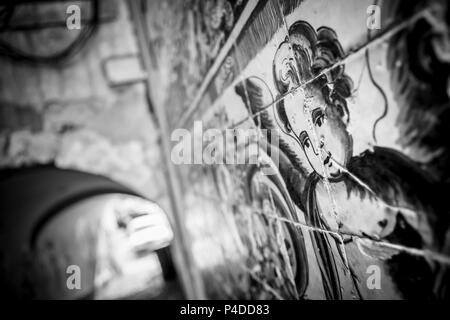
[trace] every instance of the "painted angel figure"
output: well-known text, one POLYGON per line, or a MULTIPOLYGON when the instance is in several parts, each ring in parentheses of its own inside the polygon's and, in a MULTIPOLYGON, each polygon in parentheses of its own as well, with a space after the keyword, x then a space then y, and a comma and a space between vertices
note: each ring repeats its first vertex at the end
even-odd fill
MULTIPOLYGON (((306 21, 296 21, 289 29, 289 37, 279 45, 273 60, 273 79, 277 91, 274 108, 265 109, 273 101, 265 101, 267 86, 261 85, 262 80, 255 77, 246 78, 243 85, 236 87, 236 91, 243 99, 251 113, 260 113, 254 120, 258 125, 279 135, 280 149, 288 158, 291 165, 280 165, 280 170, 293 200, 305 214, 308 225, 350 236, 346 241, 364 238, 376 241, 385 240, 413 248, 440 248, 443 238, 435 232, 438 215, 443 209, 439 200, 440 194, 434 183, 418 164, 396 150, 383 147, 375 147, 358 155, 353 155, 353 139, 347 128, 351 117, 346 101, 352 94, 353 82, 345 73, 345 65, 330 67, 343 58, 344 52, 334 31, 326 26, 316 30, 306 21)), ((402 293, 415 287, 414 292, 420 292, 421 296, 431 296, 433 264, 408 255, 396 254, 388 259, 394 278, 399 276, 409 278, 404 281, 400 279, 397 284, 402 293)), ((327 298, 334 299, 342 298, 336 261, 339 257, 340 240, 330 234, 313 232, 313 243, 321 272, 327 298)))

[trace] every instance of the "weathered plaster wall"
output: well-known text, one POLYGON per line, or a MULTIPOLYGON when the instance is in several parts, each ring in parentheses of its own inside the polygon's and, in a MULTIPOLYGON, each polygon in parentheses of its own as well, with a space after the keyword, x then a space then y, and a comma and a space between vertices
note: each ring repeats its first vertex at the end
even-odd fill
MULTIPOLYGON (((33 65, 4 58, 0 59, 0 136, 1 150, 0 163, 2 167, 16 167, 52 163, 61 168, 71 168, 107 176, 128 186, 155 200, 165 199, 164 181, 160 158, 158 129, 145 98, 145 87, 142 82, 118 87, 110 87, 102 67, 103 63, 110 58, 138 54, 137 43, 126 2, 114 1, 108 4, 102 1, 101 16, 109 16, 109 20, 100 25, 98 31, 81 51, 64 65, 49 64, 45 65, 33 65)), ((79 31, 62 28, 46 28, 38 31, 19 32, 15 31, 4 32, 1 36, 27 52, 47 54, 61 50, 75 38, 79 31)), ((34 22, 47 23, 50 18, 65 22, 67 4, 41 5, 20 6, 15 15, 17 22, 34 22)), ((89 15, 89 2, 80 3, 83 22, 89 15)))

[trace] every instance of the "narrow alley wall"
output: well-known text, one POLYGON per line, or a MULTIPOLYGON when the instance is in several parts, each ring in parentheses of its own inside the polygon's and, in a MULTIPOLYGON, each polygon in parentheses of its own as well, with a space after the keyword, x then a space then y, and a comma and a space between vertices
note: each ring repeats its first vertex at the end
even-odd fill
POLYGON ((449 212, 445 197, 448 190, 449 66, 449 9, 446 1, 292 0, 243 1, 235 0, 173 1, 147 2, 144 7, 153 66, 152 100, 165 108, 172 128, 172 160, 178 164, 184 192, 183 202, 189 235, 189 248, 201 273, 207 298, 312 299, 387 299, 448 297, 449 212), (242 152, 244 161, 236 160, 242 152))

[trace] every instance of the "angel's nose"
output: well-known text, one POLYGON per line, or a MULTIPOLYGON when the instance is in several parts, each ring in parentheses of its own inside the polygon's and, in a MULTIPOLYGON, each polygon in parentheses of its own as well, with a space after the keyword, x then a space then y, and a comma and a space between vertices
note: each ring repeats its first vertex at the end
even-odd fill
POLYGON ((325 143, 325 138, 322 134, 319 139, 319 148, 322 149, 324 147, 325 143))

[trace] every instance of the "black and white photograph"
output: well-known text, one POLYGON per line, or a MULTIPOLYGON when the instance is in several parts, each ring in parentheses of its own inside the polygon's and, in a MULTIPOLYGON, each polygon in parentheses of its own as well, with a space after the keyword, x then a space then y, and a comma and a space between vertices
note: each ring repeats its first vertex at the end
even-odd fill
POLYGON ((4 300, 183 300, 171 309, 178 319, 194 319, 247 315, 264 318, 275 314, 268 300, 450 300, 450 2, 446 0, 9 0, 0 2, 0 294, 4 300), (213 306, 205 300, 225 301, 213 306))

